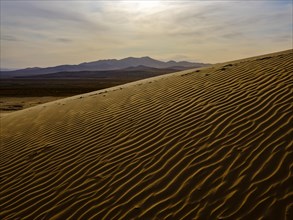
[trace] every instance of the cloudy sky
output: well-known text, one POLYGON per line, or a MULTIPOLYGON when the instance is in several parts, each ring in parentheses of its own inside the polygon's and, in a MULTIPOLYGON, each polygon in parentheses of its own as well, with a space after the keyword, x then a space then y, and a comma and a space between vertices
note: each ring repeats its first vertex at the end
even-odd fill
POLYGON ((185 60, 215 63, 283 50, 292 48, 292 0, 245 0, 223 1, 218 0, 160 1, 151 0, 143 1, 106 1, 90 0, 86 1, 66 0, 35 1, 21 0, 1 0, 1 68, 19 68, 36 66, 43 67, 64 64, 77 64, 82 62, 102 59, 115 58, 150 56, 156 59, 167 60, 185 60))

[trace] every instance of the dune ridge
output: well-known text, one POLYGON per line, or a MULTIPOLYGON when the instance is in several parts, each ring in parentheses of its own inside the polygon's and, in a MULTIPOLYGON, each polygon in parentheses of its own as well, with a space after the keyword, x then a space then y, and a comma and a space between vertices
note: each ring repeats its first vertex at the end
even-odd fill
POLYGON ((293 130, 292 123, 293 83, 293 50, 281 52, 214 65, 209 67, 184 71, 139 81, 107 89, 59 100, 5 115, 1 119, 1 158, 0 162, 1 180, 1 219, 293 219, 293 180, 292 176, 293 130))

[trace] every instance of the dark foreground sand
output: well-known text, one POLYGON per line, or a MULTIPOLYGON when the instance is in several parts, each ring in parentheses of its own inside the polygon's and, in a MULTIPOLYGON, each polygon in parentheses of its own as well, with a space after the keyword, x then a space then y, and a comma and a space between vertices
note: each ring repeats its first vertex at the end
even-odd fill
POLYGON ((293 180, 292 176, 293 156, 292 108, 293 98, 293 54, 290 50, 277 53, 211 66, 200 70, 190 70, 150 79, 52 102, 5 115, 1 119, 1 219, 177 219, 293 219, 293 180))

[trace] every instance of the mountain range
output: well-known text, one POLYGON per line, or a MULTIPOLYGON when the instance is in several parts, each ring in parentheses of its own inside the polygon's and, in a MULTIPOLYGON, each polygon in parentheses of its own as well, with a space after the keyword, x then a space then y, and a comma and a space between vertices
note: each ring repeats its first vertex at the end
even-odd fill
POLYGON ((147 56, 139 58, 130 57, 118 60, 114 59, 101 60, 90 62, 86 62, 75 65, 62 65, 51 67, 41 68, 37 67, 22 69, 11 71, 1 71, 0 77, 9 77, 30 76, 41 75, 54 73, 61 72, 69 72, 90 71, 96 71, 115 70, 131 68, 137 67, 138 69, 148 67, 160 69, 170 68, 179 70, 183 69, 196 68, 206 66, 210 64, 198 63, 183 61, 175 62, 177 61, 171 61, 165 62, 153 59, 153 58, 147 56))

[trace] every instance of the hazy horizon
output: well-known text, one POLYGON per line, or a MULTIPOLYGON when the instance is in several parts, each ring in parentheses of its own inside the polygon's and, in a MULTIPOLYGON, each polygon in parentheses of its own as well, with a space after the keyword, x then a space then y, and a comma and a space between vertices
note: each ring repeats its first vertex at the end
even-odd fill
MULTIPOLYGON (((142 59, 147 57, 154 60, 158 61, 167 62, 173 61, 177 62, 177 63, 182 61, 183 62, 192 62, 196 63, 198 61, 181 60, 168 60, 158 59, 148 56, 136 57, 132 56, 128 56, 120 59, 121 58, 115 59, 117 58, 110 58, 95 60, 81 62, 79 63, 69 64, 65 63, 60 65, 79 65, 85 63, 89 63, 98 61, 117 60, 117 61, 120 60, 131 58, 138 59, 142 59)), ((0 70, 3 69, 8 71, 13 70, 17 70, 19 69, 10 68, 2 67, 4 68, 0 68, 0 70)), ((24 67, 27 68, 38 68, 38 66, 31 66, 29 67, 24 67)), ((49 67, 55 67, 53 66, 46 66, 49 67)), ((45 67, 40 67, 43 68, 47 68, 45 67)), ((211 63, 207 63, 205 64, 209 64, 211 63)))
POLYGON ((214 63, 232 60, 284 50, 292 48, 292 1, 283 0, 241 1, 153 1, 53 1, 13 1, 1 0, 1 68, 10 68, 17 69, 29 67, 45 67, 66 64, 76 64, 104 59, 120 59, 128 57, 140 57, 149 56, 155 59, 165 61, 169 60, 214 63))

